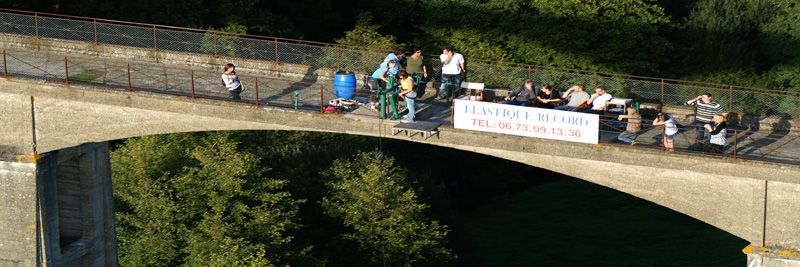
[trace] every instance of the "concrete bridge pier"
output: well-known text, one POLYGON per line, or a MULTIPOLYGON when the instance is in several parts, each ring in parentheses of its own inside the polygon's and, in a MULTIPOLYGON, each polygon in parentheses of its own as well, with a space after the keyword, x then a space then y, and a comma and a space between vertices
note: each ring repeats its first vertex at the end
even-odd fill
POLYGON ((761 246, 748 245, 743 251, 747 256, 747 267, 800 267, 800 248, 796 240, 779 241, 769 242, 761 246))
POLYGON ((85 144, 39 155, 14 157, 7 155, 0 160, 0 200, 0 266, 118 266, 116 244, 116 235, 108 142, 85 144))

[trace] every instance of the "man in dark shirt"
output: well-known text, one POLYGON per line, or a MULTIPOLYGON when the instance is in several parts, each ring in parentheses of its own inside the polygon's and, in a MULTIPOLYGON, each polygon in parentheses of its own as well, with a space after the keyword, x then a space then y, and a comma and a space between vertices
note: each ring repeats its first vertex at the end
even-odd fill
POLYGON ((508 104, 524 106, 529 106, 529 100, 535 99, 539 92, 539 88, 535 86, 532 80, 527 80, 525 83, 514 90, 505 97, 503 104, 508 104))

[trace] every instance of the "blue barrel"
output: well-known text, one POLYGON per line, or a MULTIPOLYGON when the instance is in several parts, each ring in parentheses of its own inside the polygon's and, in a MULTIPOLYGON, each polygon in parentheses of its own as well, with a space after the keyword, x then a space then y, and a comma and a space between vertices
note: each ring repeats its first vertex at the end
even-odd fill
POLYGON ((335 95, 339 98, 345 98, 350 99, 354 98, 354 94, 356 90, 356 78, 354 72, 346 71, 338 71, 335 76, 334 87, 335 95))

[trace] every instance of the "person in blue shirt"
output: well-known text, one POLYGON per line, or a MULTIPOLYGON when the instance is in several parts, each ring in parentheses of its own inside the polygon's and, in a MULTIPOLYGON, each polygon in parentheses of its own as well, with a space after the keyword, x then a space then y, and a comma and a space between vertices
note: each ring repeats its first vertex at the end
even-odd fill
MULTIPOLYGON (((405 51, 401 49, 397 49, 393 51, 395 52, 388 54, 380 65, 380 67, 387 67, 390 60, 394 60, 399 63, 401 58, 405 57, 405 51)), ((393 75, 396 75, 400 69, 398 64, 397 64, 393 67, 389 68, 388 72, 393 75)))

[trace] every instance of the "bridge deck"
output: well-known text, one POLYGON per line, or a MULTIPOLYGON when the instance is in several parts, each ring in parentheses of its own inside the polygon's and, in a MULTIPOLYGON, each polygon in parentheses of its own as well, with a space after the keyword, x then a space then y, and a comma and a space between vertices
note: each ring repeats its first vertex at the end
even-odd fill
MULTIPOLYGON (((80 57, 67 54, 5 49, 7 54, 4 67, 9 76, 24 77, 38 79, 61 80, 68 76, 73 83, 120 88, 124 90, 131 85, 136 90, 150 91, 155 93, 216 99, 230 102, 228 92, 220 86, 219 71, 178 65, 156 64, 145 62, 130 64, 132 62, 105 58, 80 57)), ((319 103, 324 103, 337 97, 332 90, 323 88, 332 88, 332 81, 312 75, 301 77, 256 77, 248 74, 248 69, 238 69, 248 90, 242 93, 242 102, 264 105, 312 110, 319 110, 319 103), (257 94, 253 85, 257 82, 259 86, 257 94)), ((794 164, 800 164, 800 137, 795 133, 774 131, 770 132, 739 129, 731 129, 728 144, 724 150, 725 155, 751 159, 794 164)), ((418 103, 425 107, 424 115, 418 119, 447 126, 451 125, 451 114, 450 105, 444 101, 433 101, 436 89, 429 85, 425 94, 418 98, 418 103)), ((642 148, 661 149, 661 129, 644 126, 632 148, 642 148)), ((604 121, 600 131, 599 139, 600 143, 616 143, 616 137, 624 129, 624 125, 616 125, 616 121, 604 121)), ((688 151, 687 147, 693 142, 694 130, 682 131, 675 141, 676 151, 688 151)), ((362 107, 345 112, 362 117, 378 119, 378 114, 362 107)), ((354 93, 356 98, 370 99, 374 96, 365 88, 357 88, 354 93)))

